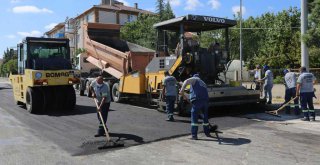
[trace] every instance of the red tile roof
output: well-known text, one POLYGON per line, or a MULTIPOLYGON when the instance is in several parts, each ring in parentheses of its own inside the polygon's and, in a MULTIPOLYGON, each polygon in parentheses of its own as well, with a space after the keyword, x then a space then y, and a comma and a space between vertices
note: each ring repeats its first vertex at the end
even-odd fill
POLYGON ((110 6, 112 5, 95 5, 94 7, 100 8, 113 10, 120 11, 126 11, 139 13, 148 14, 155 14, 155 13, 145 10, 139 9, 135 9, 137 8, 127 6, 120 4, 113 4, 115 5, 110 6))

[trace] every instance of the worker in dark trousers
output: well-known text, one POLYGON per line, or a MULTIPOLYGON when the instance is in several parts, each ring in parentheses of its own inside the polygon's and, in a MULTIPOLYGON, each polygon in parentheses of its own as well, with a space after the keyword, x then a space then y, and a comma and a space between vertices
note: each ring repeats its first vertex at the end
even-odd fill
MULTIPOLYGON (((102 117, 105 123, 104 124, 106 124, 108 116, 108 114, 110 106, 111 98, 109 90, 109 86, 108 84, 103 82, 103 78, 102 76, 98 76, 95 81, 92 82, 90 86, 93 91, 92 92, 93 97, 97 99, 98 101, 98 111, 100 111, 102 115, 102 117)), ((101 120, 98 113, 97 112, 98 119, 100 123, 99 126, 97 133, 95 136, 96 137, 105 136, 105 132, 103 126, 103 124, 101 120)))
POLYGON ((298 77, 297 84, 297 88, 296 95, 299 96, 300 96, 301 108, 304 115, 304 118, 301 119, 304 121, 315 121, 315 112, 313 102, 313 97, 315 97, 313 85, 314 84, 316 83, 316 79, 314 75, 311 73, 307 72, 306 67, 301 67, 300 70, 300 76, 298 77))
MULTIPOLYGON (((296 74, 287 69, 286 68, 283 72, 285 76, 284 75, 285 85, 285 102, 284 104, 288 102, 293 98, 296 96, 296 74)), ((299 100, 297 99, 295 99, 294 102, 295 107, 294 110, 295 115, 300 115, 299 102, 299 100)), ((286 105, 286 109, 285 113, 287 114, 290 114, 290 105, 288 105, 287 107, 286 105)))
POLYGON ((166 111, 168 116, 167 121, 174 121, 173 113, 174 109, 174 107, 177 95, 177 85, 176 87, 177 82, 175 78, 176 77, 170 76, 170 75, 168 71, 165 72, 165 77, 163 81, 163 100, 165 96, 166 106, 166 111))
POLYGON ((198 139, 197 135, 198 129, 199 123, 198 125, 198 120, 199 114, 203 113, 203 128, 206 136, 210 137, 209 123, 208 118, 208 99, 209 101, 207 86, 204 82, 200 79, 199 74, 195 74, 190 78, 184 81, 184 82, 179 93, 180 95, 185 96, 184 91, 187 85, 190 85, 190 100, 192 104, 191 117, 191 132, 193 141, 198 139))

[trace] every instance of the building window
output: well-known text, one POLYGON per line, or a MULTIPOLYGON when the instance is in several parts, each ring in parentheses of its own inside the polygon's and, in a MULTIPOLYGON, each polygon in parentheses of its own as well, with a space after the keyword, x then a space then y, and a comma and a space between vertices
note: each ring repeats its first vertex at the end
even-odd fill
POLYGON ((137 16, 135 15, 128 15, 128 22, 132 22, 137 20, 137 16))
POLYGON ((86 22, 89 22, 89 18, 90 20, 89 15, 90 14, 86 15, 86 22))
POLYGON ((164 59, 160 59, 160 68, 165 68, 165 63, 164 59))

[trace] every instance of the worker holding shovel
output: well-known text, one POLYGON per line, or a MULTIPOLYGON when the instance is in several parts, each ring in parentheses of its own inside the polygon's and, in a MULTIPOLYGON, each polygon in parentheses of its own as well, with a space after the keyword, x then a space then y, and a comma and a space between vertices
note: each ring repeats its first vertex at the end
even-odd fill
POLYGON ((197 135, 198 131, 198 125, 199 127, 198 120, 199 114, 202 110, 203 114, 203 128, 206 136, 209 137, 211 136, 210 133, 209 123, 208 118, 208 102, 209 98, 208 93, 207 86, 200 78, 199 74, 195 74, 190 78, 184 81, 184 82, 179 93, 180 95, 185 96, 184 91, 187 85, 190 85, 190 100, 192 104, 191 117, 191 128, 192 140, 196 140, 198 139, 197 135))
POLYGON ((97 99, 97 110, 100 112, 103 119, 103 123, 102 120, 100 118, 99 113, 97 113, 99 122, 100 122, 98 130, 96 135, 94 136, 96 137, 105 136, 105 131, 103 125, 106 124, 108 116, 108 114, 110 106, 111 99, 109 89, 109 85, 103 82, 103 78, 102 76, 98 76, 95 81, 92 82, 90 86, 93 91, 92 94, 93 92, 92 96, 97 99))
MULTIPOLYGON (((283 72, 285 76, 284 75, 285 85, 285 103, 289 102, 290 100, 296 96, 296 74, 287 69, 286 68, 283 72)), ((298 98, 294 100, 294 112, 296 116, 300 115, 299 102, 298 98)), ((291 108, 289 104, 287 107, 286 105, 286 109, 285 113, 287 114, 290 114, 290 110, 291 108)))

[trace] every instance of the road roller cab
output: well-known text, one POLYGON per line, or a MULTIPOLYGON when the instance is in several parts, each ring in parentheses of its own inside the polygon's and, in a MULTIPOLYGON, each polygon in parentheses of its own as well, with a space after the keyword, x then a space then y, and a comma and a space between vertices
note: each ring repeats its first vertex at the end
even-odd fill
POLYGON ((70 57, 69 39, 38 38, 32 37, 28 37, 21 43, 17 45, 18 58, 18 73, 9 75, 13 87, 14 97, 18 105, 26 105, 27 110, 31 113, 36 113, 51 109, 66 109, 70 110, 74 108, 76 101, 75 92, 72 85, 80 83, 80 72, 72 69, 70 57))

